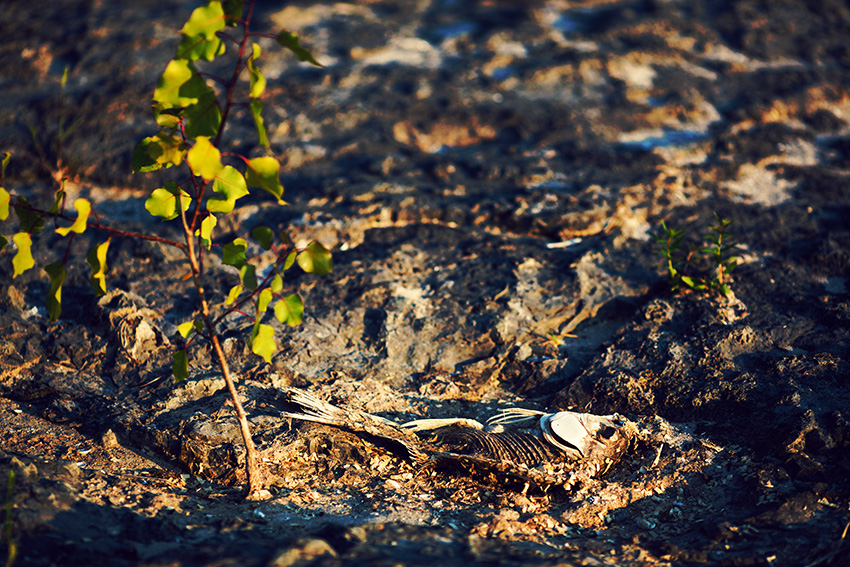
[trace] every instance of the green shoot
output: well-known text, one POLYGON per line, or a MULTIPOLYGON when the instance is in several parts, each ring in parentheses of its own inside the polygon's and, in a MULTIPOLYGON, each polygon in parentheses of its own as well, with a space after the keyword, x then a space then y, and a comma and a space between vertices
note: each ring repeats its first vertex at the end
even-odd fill
POLYGON ((701 238, 708 245, 701 248, 692 248, 684 250, 683 243, 685 236, 685 229, 677 229, 667 226, 665 221, 661 221, 660 230, 652 236, 658 245, 655 251, 663 260, 668 282, 672 291, 677 292, 688 290, 704 291, 728 297, 732 292, 729 286, 729 273, 738 265, 738 258, 730 253, 738 246, 731 242, 732 233, 728 230, 732 223, 731 219, 721 218, 714 212, 715 224, 708 226, 709 232, 701 238), (692 275, 692 262, 700 259, 708 259, 713 265, 710 275, 692 275))

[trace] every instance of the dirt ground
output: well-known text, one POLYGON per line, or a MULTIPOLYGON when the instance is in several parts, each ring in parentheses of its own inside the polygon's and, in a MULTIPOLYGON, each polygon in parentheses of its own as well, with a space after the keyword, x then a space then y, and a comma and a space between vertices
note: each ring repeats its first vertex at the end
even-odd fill
MULTIPOLYGON (((114 239, 109 250, 108 295, 98 299, 89 286, 85 253, 99 234, 73 240, 60 320, 50 325, 43 300, 49 284, 39 269, 13 279, 9 247, 0 255, 0 479, 8 482, 0 558, 15 544, 18 565, 223 566, 364 565, 704 565, 837 566, 850 564, 850 293, 850 9, 846 2, 789 0, 385 1, 326 3, 303 0, 258 6, 258 26, 296 31, 325 67, 314 69, 263 42, 262 68, 269 81, 264 100, 272 153, 282 161, 287 208, 258 196, 245 198, 215 236, 222 243, 261 225, 288 230, 298 242, 317 238, 334 252, 332 276, 294 275, 285 285, 305 298, 305 321, 295 329, 276 327, 281 350, 268 365, 247 349, 251 322, 235 318, 224 323, 225 349, 238 374, 271 498, 258 503, 244 500, 244 453, 223 382, 203 344, 192 349, 191 379, 176 385, 170 377, 171 352, 181 343, 175 327, 193 316, 196 304, 178 252, 150 242, 114 239), (400 422, 421 417, 487 417, 506 407, 625 415, 632 437, 628 453, 607 470, 567 487, 526 487, 507 478, 417 466, 351 432, 281 418, 281 391, 292 387, 400 422), (671 291, 652 237, 662 223, 686 229, 686 243, 696 245, 717 216, 732 219, 740 264, 731 275, 729 298, 671 291)), ((65 167, 69 197, 88 197, 104 222, 169 237, 178 227, 148 217, 143 200, 169 173, 130 174, 130 156, 137 141, 155 132, 149 98, 195 2, 61 0, 7 3, 0 26, 0 151, 12 152, 5 188, 49 206, 57 168, 65 167)), ((237 152, 261 156, 249 113, 237 112, 224 135, 237 152)), ((222 302, 236 277, 229 267, 210 262, 205 283, 214 302, 222 302)), ((46 229, 33 246, 40 266, 63 257, 68 242, 46 229)), ((10 219, 0 229, 7 237, 17 230, 10 219)))

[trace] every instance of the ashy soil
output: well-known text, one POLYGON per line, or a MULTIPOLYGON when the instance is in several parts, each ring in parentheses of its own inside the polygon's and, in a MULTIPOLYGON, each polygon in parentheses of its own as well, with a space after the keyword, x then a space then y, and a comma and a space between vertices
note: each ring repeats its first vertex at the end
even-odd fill
MULTIPOLYGON (((179 254, 161 244, 114 237, 109 249, 108 295, 97 298, 88 284, 87 249, 104 236, 89 231, 69 244, 48 226, 33 247, 40 266, 69 255, 62 318, 50 325, 44 305, 48 282, 39 268, 12 279, 12 246, 0 253, 0 479, 7 483, 1 557, 17 549, 16 566, 569 565, 709 565, 836 566, 850 564, 850 293, 850 7, 843 1, 672 0, 502 1, 396 0, 331 3, 261 3, 254 18, 262 30, 294 30, 325 66, 310 68, 262 39, 266 118, 273 154, 282 161, 287 208, 259 196, 244 198, 214 236, 223 243, 260 225, 289 230, 299 243, 318 238, 334 253, 332 276, 293 275, 285 285, 305 298, 305 322, 295 329, 276 327, 280 351, 268 365, 248 349, 251 321, 229 318, 222 332, 255 433, 270 499, 245 501, 244 453, 221 377, 204 345, 192 347, 190 379, 175 385, 170 376, 171 352, 181 344, 175 326, 192 318, 197 305, 179 254), (633 427, 628 453, 610 468, 569 488, 525 487, 502 477, 416 466, 353 432, 281 418, 280 393, 294 386, 325 400, 395 420, 456 416, 482 419, 508 407, 622 414, 633 427), (739 264, 729 277, 730 297, 672 291, 652 235, 665 225, 685 229, 685 245, 698 247, 716 215, 731 219, 739 264)), ((0 23, 0 150, 13 152, 4 187, 47 207, 62 176, 70 198, 88 197, 103 223, 174 237, 178 227, 147 216, 143 201, 170 173, 130 174, 134 144, 155 132, 149 98, 195 2, 58 0, 6 3, 0 23)), ((239 110, 226 130, 230 150, 261 156, 249 113, 239 110)), ((204 285, 220 304, 237 277, 226 267, 209 260, 204 285)), ((0 225, 7 238, 18 229, 11 218, 0 225)), ((710 274, 710 262, 696 262, 697 273, 710 274)))

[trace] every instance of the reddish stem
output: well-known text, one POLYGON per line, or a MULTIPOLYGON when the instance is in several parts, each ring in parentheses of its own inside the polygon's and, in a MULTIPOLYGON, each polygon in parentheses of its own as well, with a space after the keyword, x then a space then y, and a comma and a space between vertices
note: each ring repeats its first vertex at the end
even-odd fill
MULTIPOLYGON (((185 252, 185 245, 177 241, 172 240, 156 236, 118 229, 101 224, 97 215, 95 214, 95 222, 87 221, 87 227, 107 232, 119 236, 136 238, 165 244, 179 249, 185 252)), ((16 203, 11 205, 12 207, 35 212, 47 217, 72 221, 75 220, 62 213, 55 213, 36 208, 29 205, 23 205, 16 203)))

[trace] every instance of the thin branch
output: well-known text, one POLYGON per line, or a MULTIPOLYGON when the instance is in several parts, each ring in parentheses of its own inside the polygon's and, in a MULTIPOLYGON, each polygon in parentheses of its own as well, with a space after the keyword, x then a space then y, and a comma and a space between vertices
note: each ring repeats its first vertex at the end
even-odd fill
POLYGON ((195 251, 194 242, 194 236, 187 221, 185 212, 182 206, 182 196, 178 193, 178 208, 184 231, 186 246, 186 254, 192 271, 193 281, 200 301, 203 321, 212 344, 228 390, 235 408, 240 429, 246 449, 246 469, 249 498, 256 497, 262 488, 262 484, 256 454, 256 450, 252 437, 246 413, 239 399, 227 360, 211 317, 209 306, 201 280, 200 267, 195 251))
POLYGON ((234 68, 234 72, 230 81, 227 85, 226 94, 226 102, 222 113, 222 117, 218 132, 215 138, 213 145, 218 147, 221 138, 223 133, 232 103, 233 90, 238 81, 243 65, 245 50, 250 34, 249 29, 254 7, 254 1, 248 3, 246 16, 242 22, 243 26, 243 36, 239 43, 239 51, 237 59, 237 63, 234 68))
POLYGON ((234 43, 238 44, 240 40, 234 37, 226 32, 222 31, 218 31, 216 34, 219 38, 224 39, 226 39, 234 43))
MULTIPOLYGON (((119 236, 141 239, 168 245, 184 251, 184 253, 186 248, 184 244, 173 240, 152 235, 123 230, 101 224, 95 213, 95 222, 89 221, 86 223, 87 227, 99 230, 119 236)), ((38 213, 46 217, 57 218, 70 221, 75 220, 63 213, 56 213, 44 210, 28 205, 23 205, 15 202, 11 207, 38 213)))

